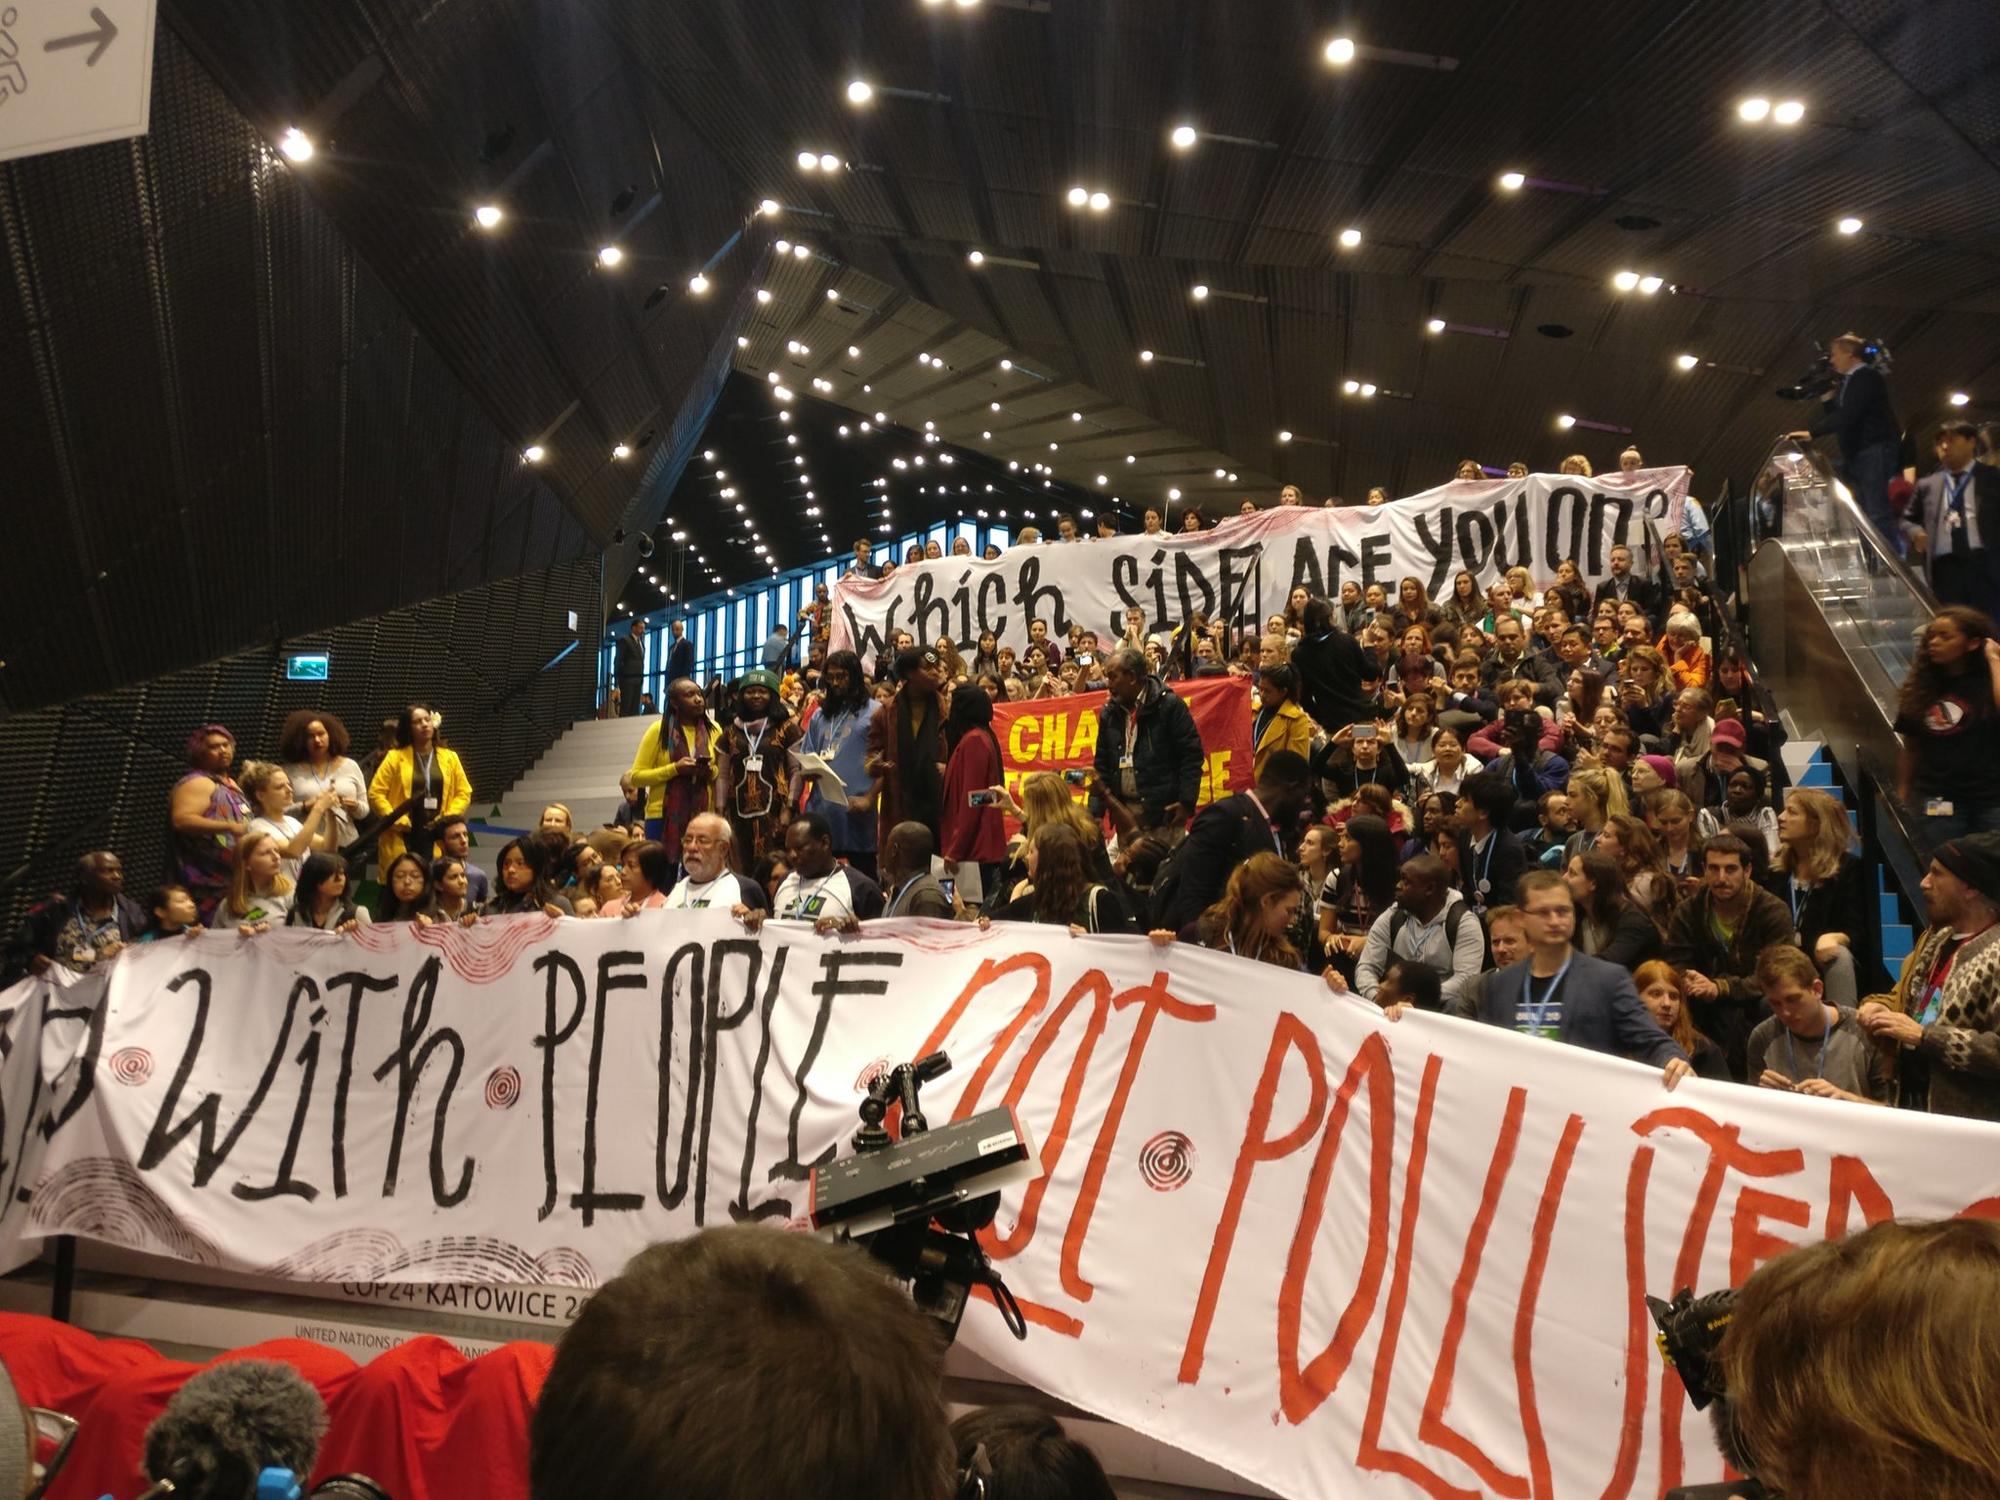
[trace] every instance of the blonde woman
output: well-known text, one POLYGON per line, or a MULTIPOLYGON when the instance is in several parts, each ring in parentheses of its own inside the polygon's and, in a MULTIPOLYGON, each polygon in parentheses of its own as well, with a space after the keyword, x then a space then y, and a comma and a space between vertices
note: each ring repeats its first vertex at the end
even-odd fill
POLYGON ((1854 833, 1844 806, 1834 796, 1814 788, 1790 789, 1777 815, 1778 847, 1766 879, 1767 889, 1787 903, 1802 947, 1820 969, 1828 1003, 1843 1007, 1857 1005, 1859 986, 1854 944, 1869 930, 1867 919, 1868 894, 1861 863, 1853 851, 1854 833))
POLYGON ((1578 854, 1595 847, 1610 816, 1628 814, 1630 807, 1622 778, 1606 769, 1593 767, 1577 770, 1571 774, 1567 788, 1568 806, 1576 828, 1565 848, 1563 867, 1578 854))
POLYGON ((280 846, 268 832, 246 832, 234 849, 229 889, 216 908, 216 928, 234 928, 247 935, 259 934, 286 921, 293 902, 294 882, 284 873, 280 846))
MULTIPOLYGON (((1022 781, 1018 801, 1004 784, 990 788, 1002 798, 1000 805, 1007 816, 1022 824, 1023 833, 1030 841, 1040 828, 1051 823, 1063 823, 1075 831, 1083 843, 1091 880, 1108 885, 1115 882, 1102 828, 1073 796, 1071 786, 1056 772, 1036 772, 1022 781)), ((1016 852, 997 883, 998 900, 988 902, 990 910, 1019 896, 1028 880, 1022 853, 1016 852)))
POLYGON ((243 767, 239 782, 255 813, 248 825, 250 832, 263 832, 278 842, 284 875, 295 884, 306 856, 316 852, 332 853, 336 847, 338 790, 325 784, 306 808, 303 820, 289 812, 294 796, 290 775, 283 766, 272 762, 251 761, 243 767))

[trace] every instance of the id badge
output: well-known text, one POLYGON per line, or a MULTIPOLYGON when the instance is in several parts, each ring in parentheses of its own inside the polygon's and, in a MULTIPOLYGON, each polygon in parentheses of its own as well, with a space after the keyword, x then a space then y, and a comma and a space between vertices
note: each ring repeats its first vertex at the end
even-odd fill
POLYGON ((423 801, 423 807, 426 812, 433 813, 437 812, 441 806, 440 799, 434 796, 427 796, 423 801))
POLYGON ((1129 770, 1135 767, 1135 748, 1128 745, 1121 752, 1118 764, 1121 769, 1129 770))
POLYGON ((1925 812, 1927 816, 1940 817, 1948 817, 1954 814, 1954 804, 1948 799, 1932 797, 1925 800, 1925 812))
POLYGON ((96 959, 97 955, 94 949, 88 946, 77 946, 72 955, 73 962, 79 965, 91 965, 96 959))
POLYGON ((757 775, 761 773, 762 765, 762 755, 749 755, 744 758, 742 765, 745 772, 752 775, 757 775))

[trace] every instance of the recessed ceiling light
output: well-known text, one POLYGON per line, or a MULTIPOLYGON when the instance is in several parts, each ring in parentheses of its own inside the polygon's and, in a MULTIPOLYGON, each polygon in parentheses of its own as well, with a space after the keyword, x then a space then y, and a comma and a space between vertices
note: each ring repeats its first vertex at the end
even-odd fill
POLYGON ((688 282, 688 288, 691 294, 698 296, 704 295, 710 288, 710 282, 704 274, 698 273, 688 282))
POLYGON ((1199 301, 1206 300, 1209 295, 1210 289, 1206 284, 1196 283, 1191 290, 1191 295, 1194 300, 1199 301))
POLYGON ((747 348, 749 344, 748 336, 738 335, 736 341, 738 348, 747 348))
POLYGON ((847 346, 847 355, 851 358, 859 358, 861 354, 859 347, 854 345, 847 346))
POLYGON ((794 258, 802 260, 809 257, 811 253, 809 247, 801 243, 793 246, 792 251, 794 258))
POLYGON ((818 159, 818 164, 821 171, 828 173, 833 173, 841 168, 842 163, 838 157, 830 153, 823 153, 818 159))
POLYGON ((315 150, 314 143, 298 127, 286 127, 279 139, 279 149, 287 158, 296 163, 304 163, 312 158, 315 150))
POLYGON ((1955 391, 1948 396, 1949 404, 1955 407, 1962 407, 1968 405, 1971 399, 1968 393, 1960 391, 1955 391))
POLYGON ((800 170, 809 172, 817 169, 819 161, 818 154, 808 151, 802 151, 797 154, 796 161, 800 170))
POLYGON ((1344 37, 1335 37, 1327 43, 1323 53, 1325 60, 1332 66, 1345 66, 1353 60, 1356 54, 1356 45, 1352 39, 1344 37))
POLYGON ((1011 371, 1013 367, 1011 359, 1004 358, 999 361, 998 368, 1003 371, 1011 371))
POLYGON ((1213 471, 1215 479, 1223 479, 1227 471, 1222 468, 1218 468, 1213 471))
POLYGON ((756 299, 759 304, 769 304, 773 299, 773 295, 767 288, 758 288, 755 295, 756 299))
POLYGON ((1357 380, 1351 379, 1343 381, 1342 390, 1348 394, 1357 394, 1360 388, 1360 384, 1357 380))
POLYGON ((1179 501, 1182 497, 1182 491, 1178 488, 1170 488, 1167 493, 1169 501, 1179 501))
POLYGON ((1361 231, 1353 226, 1341 231, 1338 237, 1338 243, 1344 248, 1354 248, 1360 246, 1362 239, 1361 231))
POLYGON ((503 211, 495 204, 481 204, 475 210, 475 222, 483 229, 493 229, 501 223, 504 217, 503 211))
POLYGON ((1566 430, 1573 428, 1577 419, 1572 415, 1565 413, 1559 415, 1556 420, 1556 425, 1560 428, 1566 430))
POLYGON ((1191 149, 1198 141, 1198 132, 1191 124, 1183 124, 1176 127, 1171 133, 1170 139, 1173 146, 1181 150, 1191 149))
POLYGON ((866 105, 872 100, 874 93, 872 86, 864 80, 856 79, 847 84, 846 96, 850 103, 857 105, 866 105))
POLYGON ((522 450, 522 457, 525 462, 535 464, 542 462, 546 455, 546 449, 541 444, 531 444, 522 450))
POLYGON ((1771 105, 1769 99, 1753 96, 1741 100, 1736 108, 1739 118, 1747 122, 1760 122, 1771 114, 1771 105))
POLYGON ((1439 334, 1446 330, 1447 325, 1446 320, 1439 318, 1432 318, 1427 321, 1426 326, 1427 331, 1432 334, 1439 334))
POLYGON ((968 253, 968 262, 974 266, 982 265, 985 259, 982 251, 975 248, 968 253))
POLYGON ((1839 220, 1836 227, 1839 233, 1843 235, 1854 235, 1859 233, 1864 225, 1864 221, 1858 217, 1848 216, 1839 220))
POLYGON ((1798 124, 1804 118, 1805 108, 1803 102, 1796 100, 1789 100, 1778 103, 1772 110, 1771 117, 1774 123, 1787 126, 1798 124))
POLYGON ((1282 444, 1291 442, 1293 438, 1293 433, 1289 430, 1280 430, 1277 435, 1277 441, 1282 444))
POLYGON ((762 215, 768 217, 777 215, 780 211, 780 205, 775 199, 765 198, 759 201, 758 212, 762 215))
POLYGON ((1503 190, 1511 192, 1520 190, 1524 187, 1526 179, 1523 173, 1516 171, 1509 171, 1500 175, 1498 179, 1498 186, 1503 190))
POLYGON ((598 260, 600 264, 608 268, 615 267, 621 263, 624 257, 624 253, 618 245, 605 245, 598 251, 598 260))
POLYGON ((1095 212, 1107 211, 1111 204, 1110 196, 1101 190, 1090 193, 1089 206, 1095 212))
POLYGON ((1663 278, 1656 275, 1647 275, 1640 278, 1638 282, 1638 290, 1644 295, 1653 295, 1664 285, 1663 278))
POLYGON ((612 449, 612 457, 616 460, 622 460, 630 456, 631 450, 629 446, 623 443, 619 443, 612 449))
POLYGON ((1153 351, 1149 349, 1140 350, 1138 355, 1139 361, 1143 364, 1148 364, 1154 361, 1155 356, 1153 351))
POLYGON ((1079 185, 1071 187, 1067 192, 1066 200, 1072 207, 1083 207, 1088 203, 1090 194, 1086 188, 1079 185))
POLYGON ((1675 363, 1680 370, 1689 371, 1697 368, 1700 362, 1699 357, 1690 353, 1684 353, 1676 356, 1675 363))
POLYGON ((1615 288, 1620 290, 1627 291, 1634 289, 1639 283, 1638 273, 1628 270, 1622 270, 1614 274, 1612 281, 1615 288))

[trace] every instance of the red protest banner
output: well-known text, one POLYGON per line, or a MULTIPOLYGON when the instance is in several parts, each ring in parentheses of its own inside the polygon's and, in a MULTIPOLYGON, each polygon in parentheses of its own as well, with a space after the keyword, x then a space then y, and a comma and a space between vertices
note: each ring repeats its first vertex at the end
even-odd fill
MULTIPOLYGON (((1018 798, 1020 783, 1033 772, 1090 769, 1098 740, 1098 712, 1109 696, 1101 691, 1075 695, 995 703, 993 729, 1001 746, 1006 785, 1018 798)), ((1170 688, 1187 703, 1195 721, 1205 751, 1199 806, 1253 785, 1251 682, 1246 676, 1184 680, 1170 688)))

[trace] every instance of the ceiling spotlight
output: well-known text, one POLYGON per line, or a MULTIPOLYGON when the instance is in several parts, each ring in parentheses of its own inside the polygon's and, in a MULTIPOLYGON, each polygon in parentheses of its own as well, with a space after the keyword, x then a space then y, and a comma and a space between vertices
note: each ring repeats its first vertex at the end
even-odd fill
POLYGON ((1615 288, 1622 291, 1629 291, 1638 286, 1640 280, 1638 273, 1628 270, 1621 270, 1615 274, 1612 280, 1615 288))
POLYGON ((860 348, 854 345, 849 345, 847 349, 848 358, 859 358, 861 354, 860 348))
POLYGON ((287 158, 296 163, 303 163, 311 159, 315 150, 313 142, 303 131, 294 126, 287 127, 280 137, 278 144, 280 150, 287 158))
POLYGON ((1805 114, 1805 105, 1799 100, 1787 100, 1777 104, 1771 111, 1771 119, 1776 125, 1789 126, 1799 123, 1805 114))
POLYGON ((1357 380, 1351 379, 1343 381, 1342 388, 1343 392, 1350 395, 1358 394, 1360 388, 1360 384, 1357 380))
POLYGON ((1067 191, 1066 200, 1071 207, 1083 207, 1088 203, 1090 194, 1088 190, 1080 186, 1073 186, 1067 191))
POLYGON ((1356 54, 1356 45, 1352 39, 1344 37, 1336 37, 1328 42, 1323 53, 1326 62, 1334 66, 1344 66, 1352 62, 1356 54))
POLYGON ((840 300, 840 295, 837 289, 829 288, 825 292, 825 300, 832 302, 836 302, 840 300))
POLYGON ((983 252, 975 248, 968 253, 968 260, 971 265, 976 266, 982 265, 985 259, 983 252))
POLYGON ((989 409, 994 412, 998 412, 1002 410, 1001 404, 997 401, 989 402, 989 409))
POLYGON ((750 342, 747 336, 738 335, 736 341, 738 348, 747 348, 750 342))
POLYGON ((1955 407, 1963 407, 1969 404, 1971 398, 1967 392, 1955 391, 1948 396, 1949 404, 1955 407))
POLYGON ((856 79, 847 84, 846 95, 850 103, 858 106, 867 104, 872 100, 874 93, 873 87, 864 80, 856 79))
POLYGON ((630 456, 631 450, 629 446, 623 443, 619 443, 612 449, 612 456, 614 460, 622 460, 630 456))
POLYGON ((1208 299, 1210 289, 1206 284, 1196 283, 1191 290, 1192 300, 1201 301, 1208 299))
POLYGON ((1771 115, 1771 105, 1769 99, 1753 96, 1741 100, 1736 108, 1739 118, 1747 122, 1759 122, 1771 115))
POLYGON ((1009 358, 1004 358, 999 361, 998 368, 1003 371, 1011 371, 1013 368, 1013 362, 1009 358))
POLYGON ((1698 356, 1688 353, 1684 353, 1676 356, 1675 363, 1680 370, 1691 371, 1699 365, 1700 361, 1698 356))
POLYGON ((1839 220, 1836 227, 1840 234, 1852 236, 1859 233, 1863 227, 1864 221, 1858 217, 1848 216, 1839 220))
POLYGON ((1218 468, 1213 471, 1215 479, 1224 479, 1227 471, 1222 468, 1218 468))
POLYGON ((1107 486, 1109 481, 1107 475, 1101 474, 1095 475, 1095 483, 1100 487, 1107 486))
POLYGON ((1198 142, 1198 132, 1191 124, 1183 124, 1178 126, 1171 132, 1170 139, 1173 146, 1181 150, 1191 149, 1198 142))
POLYGON ((1351 249, 1359 246, 1362 239, 1361 231, 1357 228, 1350 227, 1341 231, 1338 237, 1338 242, 1341 247, 1351 249))
POLYGON ((531 444, 522 450, 522 459, 529 464, 539 464, 546 456, 545 448, 539 444, 531 444))
POLYGON ((769 304, 773 299, 773 295, 767 288, 760 288, 755 292, 756 299, 759 304, 769 304))
POLYGON ((767 373, 767 381, 774 386, 779 383, 780 377, 778 372, 774 370, 767 373))
POLYGON ((1556 424, 1560 429, 1568 430, 1575 427, 1576 419, 1572 414, 1565 413, 1559 415, 1556 420, 1556 424))
POLYGON ((1146 364, 1153 362, 1154 358, 1154 352, 1149 349, 1139 351, 1138 357, 1140 362, 1146 364))
POLYGON ((885 412, 878 411, 873 414, 876 425, 886 425, 888 419, 885 412))
POLYGON ((714 462, 716 457, 715 450, 704 450, 703 457, 705 461, 714 462))
POLYGON ((691 294, 698 296, 706 294, 710 287, 710 282, 704 274, 698 273, 688 282, 688 289, 691 294))
POLYGON ((808 151, 802 151, 797 154, 796 161, 800 170, 809 172, 817 169, 819 162, 818 154, 808 151))
POLYGON ((819 156, 818 165, 821 171, 828 173, 833 173, 841 168, 842 163, 838 157, 830 153, 826 153, 819 156))
POLYGON ((1447 326, 1446 320, 1439 318, 1432 318, 1427 321, 1425 326, 1428 332, 1435 335, 1444 332, 1447 326))
POLYGON ((1363 398, 1368 398, 1374 396, 1377 392, 1377 386, 1369 382, 1364 382, 1360 384, 1359 393, 1363 398))
POLYGON ((809 247, 801 243, 793 246, 792 253, 795 259, 803 260, 811 254, 809 247))
POLYGON ((780 210, 780 205, 776 200, 765 198, 759 201, 758 211, 761 215, 769 217, 777 215, 780 210))
POLYGON ((504 213, 498 206, 491 204, 481 204, 475 209, 474 218, 479 227, 490 230, 496 227, 503 221, 504 213))
POLYGON ((1080 412, 1074 411, 1070 414, 1072 421, 1078 423, 1082 422, 1083 418, 1080 412))
POLYGON ((1516 171, 1502 173, 1497 180, 1499 186, 1502 190, 1511 192, 1518 191, 1524 187, 1526 179, 1523 173, 1516 171))
POLYGON ((1179 501, 1182 497, 1182 491, 1178 488, 1170 488, 1167 493, 1169 501, 1179 501))
POLYGON ((1294 434, 1289 430, 1280 430, 1277 435, 1277 441, 1281 444, 1291 443, 1294 434))
POLYGON ((1648 275, 1640 278, 1637 285, 1642 295, 1653 295, 1664 285, 1663 278, 1656 275, 1648 275))
POLYGON ((621 263, 624 257, 624 253, 618 245, 605 245, 598 251, 598 260, 601 265, 607 268, 615 267, 621 263))
POLYGON ((1132 454, 1128 454, 1124 456, 1124 462, 1127 464, 1132 464, 1136 462, 1136 456, 1132 454))
POLYGON ((1107 211, 1111 204, 1110 195, 1100 190, 1091 193, 1088 200, 1089 206, 1095 212, 1107 211))
POLYGON ((792 248, 791 242, 787 239, 780 238, 774 242, 774 248, 777 253, 781 255, 789 253, 792 248))

